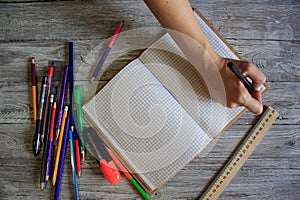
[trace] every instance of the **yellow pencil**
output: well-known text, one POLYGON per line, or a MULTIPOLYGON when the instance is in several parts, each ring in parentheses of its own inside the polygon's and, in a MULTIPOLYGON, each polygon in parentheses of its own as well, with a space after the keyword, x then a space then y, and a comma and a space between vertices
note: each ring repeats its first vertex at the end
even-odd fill
POLYGON ((36 78, 36 70, 34 57, 32 57, 31 62, 31 67, 32 83, 32 95, 33 107, 33 111, 34 123, 36 123, 37 115, 37 95, 36 78))
POLYGON ((68 106, 65 106, 64 112, 62 120, 62 123, 59 136, 57 148, 55 162, 54 170, 53 175, 53 185, 55 185, 58 169, 60 156, 61 149, 63 137, 64 127, 65 127, 65 123, 67 116, 68 110, 68 106))

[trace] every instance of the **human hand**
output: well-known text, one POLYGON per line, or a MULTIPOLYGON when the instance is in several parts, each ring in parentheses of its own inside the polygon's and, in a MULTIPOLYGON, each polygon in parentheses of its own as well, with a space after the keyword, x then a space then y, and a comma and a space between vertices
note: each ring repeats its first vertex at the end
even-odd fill
POLYGON ((224 84, 226 97, 221 103, 229 108, 233 108, 239 106, 244 106, 248 109, 255 114, 261 114, 263 110, 262 98, 262 94, 259 90, 259 87, 265 82, 266 78, 264 74, 253 64, 246 61, 235 60, 226 58, 221 58, 216 61, 217 68, 219 69, 224 84), (251 95, 243 84, 237 77, 227 66, 227 62, 233 62, 240 71, 244 76, 249 78, 252 80, 252 84, 255 90, 251 95))

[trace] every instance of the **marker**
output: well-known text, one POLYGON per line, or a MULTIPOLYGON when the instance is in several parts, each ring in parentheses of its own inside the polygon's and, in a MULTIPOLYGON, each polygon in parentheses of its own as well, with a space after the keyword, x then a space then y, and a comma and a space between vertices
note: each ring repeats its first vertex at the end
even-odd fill
POLYGON ((87 141, 86 141, 88 145, 90 150, 96 158, 107 181, 112 184, 116 184, 119 183, 120 179, 120 174, 113 160, 112 160, 103 144, 97 139, 97 134, 93 128, 89 127, 83 131, 84 133, 87 137, 87 141))
POLYGON ((79 137, 79 141, 81 156, 82 161, 84 161, 85 157, 85 149, 84 138, 82 134, 83 128, 83 119, 82 104, 81 87, 80 85, 76 85, 75 88, 75 103, 76 107, 77 125, 77 132, 79 137))
POLYGON ((108 152, 109 154, 112 158, 114 162, 123 173, 125 176, 125 177, 129 179, 130 181, 139 192, 144 198, 144 199, 149 200, 150 200, 150 197, 148 195, 143 189, 135 180, 131 175, 125 168, 114 154, 111 150, 108 149, 108 152))

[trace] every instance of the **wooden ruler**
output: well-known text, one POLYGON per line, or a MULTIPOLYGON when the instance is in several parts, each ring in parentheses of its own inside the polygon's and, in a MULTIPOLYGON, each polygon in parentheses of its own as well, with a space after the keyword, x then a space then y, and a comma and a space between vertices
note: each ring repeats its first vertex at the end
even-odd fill
POLYGON ((199 198, 202 200, 213 200, 218 198, 219 196, 230 182, 238 171, 242 166, 251 154, 262 139, 271 126, 275 121, 279 115, 279 113, 271 107, 269 106, 264 112, 261 116, 259 120, 256 124, 250 131, 237 149, 230 160, 226 164, 217 176, 212 182, 209 186, 204 194, 199 198))

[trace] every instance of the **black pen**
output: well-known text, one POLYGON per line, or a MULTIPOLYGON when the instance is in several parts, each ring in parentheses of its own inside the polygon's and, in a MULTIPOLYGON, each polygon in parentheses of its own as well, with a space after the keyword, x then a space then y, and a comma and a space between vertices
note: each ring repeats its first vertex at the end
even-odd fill
POLYGON ((35 157, 39 155, 40 151, 41 141, 41 135, 42 121, 44 106, 45 98, 46 88, 47 76, 43 76, 43 79, 41 87, 40 100, 39 118, 37 119, 36 128, 33 140, 33 153, 35 157))
POLYGON ((40 180, 40 186, 42 191, 46 185, 46 180, 47 164, 48 152, 48 148, 49 144, 48 143, 49 139, 50 127, 52 115, 52 108, 53 104, 54 96, 52 93, 50 96, 50 103, 48 106, 49 113, 48 111, 48 116, 46 116, 46 122, 47 120, 46 127, 46 131, 44 139, 41 138, 41 140, 44 140, 43 156, 42 161, 41 173, 40 180))
POLYGON ((251 93, 255 92, 255 90, 252 84, 238 69, 233 63, 234 62, 228 62, 227 65, 232 72, 237 76, 244 85, 250 94, 253 94, 251 93))

